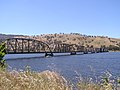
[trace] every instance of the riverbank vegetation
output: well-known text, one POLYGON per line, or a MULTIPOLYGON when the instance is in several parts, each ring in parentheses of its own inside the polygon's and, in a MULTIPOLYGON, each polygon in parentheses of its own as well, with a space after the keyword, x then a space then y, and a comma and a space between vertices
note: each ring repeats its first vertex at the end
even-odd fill
POLYGON ((111 45, 109 47, 110 52, 111 51, 120 51, 120 45, 117 46, 111 45))

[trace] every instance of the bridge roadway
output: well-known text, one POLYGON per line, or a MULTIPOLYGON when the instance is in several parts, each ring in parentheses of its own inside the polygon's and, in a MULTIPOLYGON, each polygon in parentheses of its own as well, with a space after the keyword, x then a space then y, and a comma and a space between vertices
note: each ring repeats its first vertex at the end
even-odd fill
POLYGON ((90 47, 79 46, 75 44, 66 44, 64 43, 54 44, 54 46, 52 47, 46 43, 44 42, 32 39, 18 38, 10 38, 8 39, 3 40, 1 41, 5 42, 6 46, 6 53, 9 54, 22 54, 37 53, 45 53, 45 57, 50 56, 54 56, 54 53, 70 53, 70 55, 76 55, 78 53, 82 52, 84 54, 93 53, 108 52, 108 49, 105 47, 98 48, 90 47))

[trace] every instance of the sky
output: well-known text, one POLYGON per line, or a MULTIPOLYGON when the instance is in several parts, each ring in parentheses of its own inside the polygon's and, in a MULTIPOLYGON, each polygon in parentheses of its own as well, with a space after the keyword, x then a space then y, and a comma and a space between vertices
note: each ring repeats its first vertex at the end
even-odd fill
POLYGON ((35 35, 45 34, 60 33, 77 33, 89 35, 109 36, 110 37, 120 38, 120 0, 0 0, 0 33, 6 34, 10 34, 35 35))

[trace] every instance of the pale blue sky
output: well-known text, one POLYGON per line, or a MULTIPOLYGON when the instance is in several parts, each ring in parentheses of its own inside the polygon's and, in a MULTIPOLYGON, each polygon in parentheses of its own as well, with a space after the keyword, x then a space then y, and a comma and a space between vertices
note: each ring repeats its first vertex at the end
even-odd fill
POLYGON ((70 33, 72 32, 90 35, 102 35, 111 37, 115 37, 120 38, 120 0, 0 0, 0 33, 11 34, 16 34, 35 35, 53 33, 61 33, 59 32, 66 33, 70 33))

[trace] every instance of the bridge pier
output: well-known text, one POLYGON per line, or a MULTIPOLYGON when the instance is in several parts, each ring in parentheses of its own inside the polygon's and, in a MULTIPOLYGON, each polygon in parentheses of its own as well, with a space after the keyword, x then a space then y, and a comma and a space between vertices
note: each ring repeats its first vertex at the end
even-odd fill
POLYGON ((91 53, 95 53, 95 49, 93 49, 92 48, 91 53))
POLYGON ((46 52, 45 55, 45 57, 50 57, 48 56, 53 57, 54 56, 52 52, 46 52))
POLYGON ((76 52, 71 52, 70 55, 76 55, 76 52))

